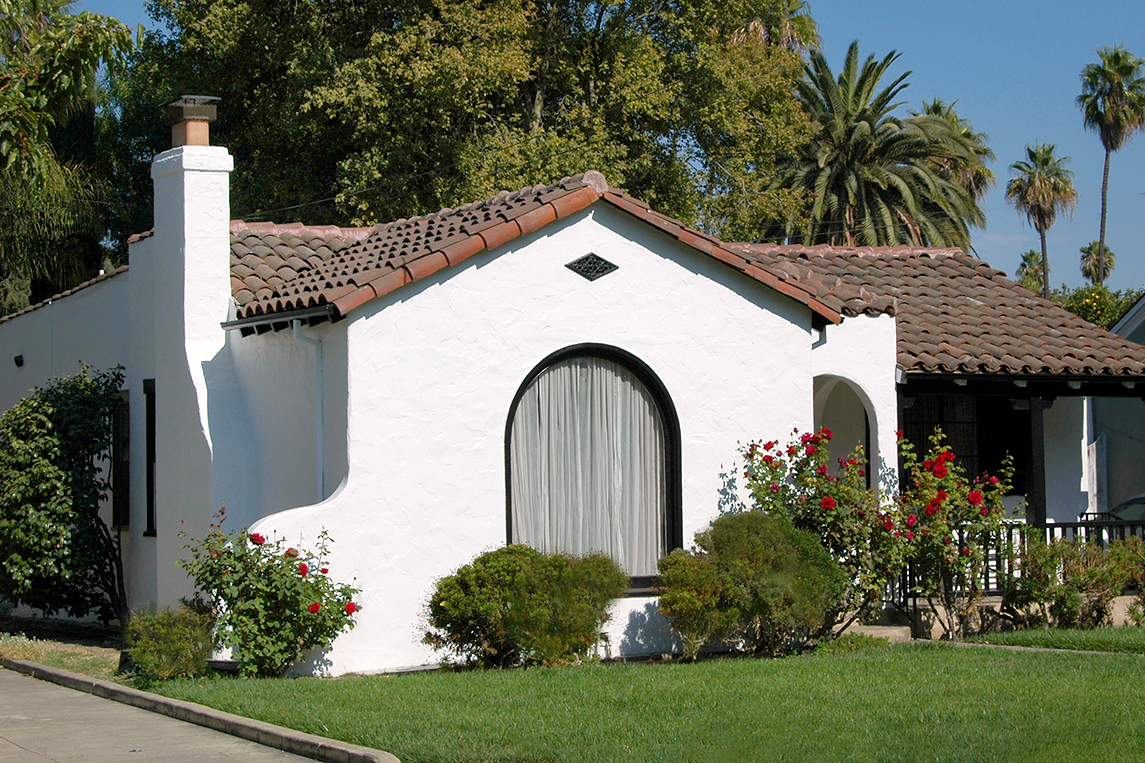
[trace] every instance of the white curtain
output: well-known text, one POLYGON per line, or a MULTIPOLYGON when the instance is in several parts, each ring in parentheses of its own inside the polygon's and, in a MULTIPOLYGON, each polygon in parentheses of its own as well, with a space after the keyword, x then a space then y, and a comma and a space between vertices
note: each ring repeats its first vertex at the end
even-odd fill
POLYGON ((578 357, 549 366, 529 385, 516 408, 510 438, 512 540, 545 551, 560 551, 576 554, 601 552, 613 557, 630 576, 655 575, 657 561, 666 551, 666 487, 664 431, 659 409, 645 386, 620 364, 594 357, 578 357))

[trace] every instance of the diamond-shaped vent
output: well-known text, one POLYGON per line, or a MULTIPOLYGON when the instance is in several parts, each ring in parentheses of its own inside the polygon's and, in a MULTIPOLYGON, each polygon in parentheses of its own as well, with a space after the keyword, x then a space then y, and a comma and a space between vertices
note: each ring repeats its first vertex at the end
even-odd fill
POLYGON ((566 264, 566 267, 590 281, 595 280, 618 269, 618 266, 593 253, 590 253, 566 264))

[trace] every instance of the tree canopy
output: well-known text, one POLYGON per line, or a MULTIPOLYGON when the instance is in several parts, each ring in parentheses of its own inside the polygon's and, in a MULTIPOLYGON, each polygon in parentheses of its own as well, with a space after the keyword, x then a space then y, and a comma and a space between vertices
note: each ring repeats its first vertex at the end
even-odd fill
POLYGON ((893 113, 904 102, 896 100, 906 86, 909 70, 885 85, 882 78, 900 55, 893 51, 879 61, 872 54, 860 65, 857 41, 850 46, 841 71, 836 77, 822 53, 813 50, 798 91, 800 102, 817 129, 812 139, 782 161, 776 187, 806 194, 811 200, 811 217, 804 227, 789 225, 787 233, 808 243, 880 245, 902 244, 970 247, 969 227, 983 227, 986 219, 975 198, 987 176, 978 169, 989 152, 983 135, 977 134, 946 105, 936 101, 937 114, 928 111, 901 118, 893 113))
MULTIPOLYGON (((682 5, 641 0, 547 0, 526 4, 497 0, 334 0, 321 4, 260 0, 151 0, 150 11, 167 29, 148 33, 127 75, 113 85, 119 166, 132 177, 116 184, 129 195, 146 197, 146 161, 167 142, 154 116, 155 105, 183 93, 208 93, 224 99, 212 134, 236 156, 232 211, 249 219, 294 218, 310 222, 371 222, 422 213, 592 168, 662 210, 726 235, 745 238, 775 220, 799 216, 798 193, 769 187, 776 155, 791 152, 810 135, 810 126, 793 93, 802 63, 801 50, 815 32, 804 3, 790 0, 696 0, 682 5)), ((132 225, 147 224, 141 208, 132 225)))
MULTIPOLYGON (((47 296, 93 275, 101 260, 99 242, 105 229, 106 207, 99 203, 99 185, 91 166, 62 149, 69 138, 68 127, 85 122, 84 117, 93 110, 97 71, 101 65, 119 66, 132 45, 130 30, 114 19, 86 12, 72 16, 67 0, 0 0, 0 278, 6 283, 1 307, 16 306, 10 291, 16 278, 31 282, 33 296, 47 296)), ((85 145, 83 154, 90 154, 90 145, 85 145)))

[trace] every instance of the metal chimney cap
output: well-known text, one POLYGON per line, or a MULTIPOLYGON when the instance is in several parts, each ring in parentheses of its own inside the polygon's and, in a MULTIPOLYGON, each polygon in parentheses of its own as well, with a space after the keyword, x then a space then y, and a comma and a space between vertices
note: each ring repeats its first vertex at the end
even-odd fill
POLYGON ((200 121, 211 122, 215 120, 217 115, 217 109, 214 104, 221 100, 220 97, 200 95, 184 95, 169 103, 163 105, 167 125, 174 125, 180 122, 191 121, 200 121))

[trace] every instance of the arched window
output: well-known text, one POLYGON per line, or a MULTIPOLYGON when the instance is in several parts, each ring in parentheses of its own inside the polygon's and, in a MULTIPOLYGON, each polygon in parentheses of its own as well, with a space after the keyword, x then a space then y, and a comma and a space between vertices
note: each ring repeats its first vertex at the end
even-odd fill
POLYGON ((509 542, 522 543, 544 551, 561 551, 576 554, 603 552, 614 559, 636 580, 657 574, 657 560, 680 543, 679 427, 675 412, 660 380, 639 360, 613 347, 583 344, 554 354, 538 365, 521 386, 510 411, 506 437, 509 542))

